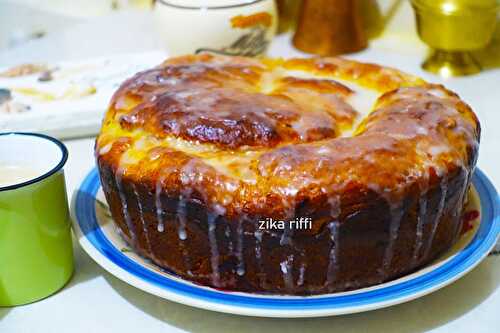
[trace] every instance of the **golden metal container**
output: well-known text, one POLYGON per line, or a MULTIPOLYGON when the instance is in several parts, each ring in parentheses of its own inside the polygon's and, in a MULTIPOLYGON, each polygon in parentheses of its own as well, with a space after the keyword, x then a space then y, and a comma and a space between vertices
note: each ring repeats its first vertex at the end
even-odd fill
POLYGON ((421 39, 434 50, 422 65, 424 69, 444 76, 473 74, 481 71, 481 67, 471 54, 470 51, 484 48, 490 41, 495 29, 499 5, 497 0, 412 0, 416 18, 418 32, 421 39))
POLYGON ((279 17, 278 33, 283 33, 291 30, 291 31, 295 30, 296 25, 300 7, 301 5, 301 0, 278 0, 276 1, 279 17))
POLYGON ((323 55, 334 55, 359 51, 367 47, 367 39, 359 9, 358 0, 303 0, 299 19, 296 31, 293 40, 294 46, 303 51, 323 55))

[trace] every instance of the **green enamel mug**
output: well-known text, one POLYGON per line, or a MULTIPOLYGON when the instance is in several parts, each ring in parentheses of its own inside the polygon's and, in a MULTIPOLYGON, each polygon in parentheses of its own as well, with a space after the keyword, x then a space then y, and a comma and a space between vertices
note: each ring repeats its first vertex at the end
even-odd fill
POLYGON ((30 133, 0 133, 0 306, 12 306, 30 303, 47 297, 63 287, 71 277, 73 270, 73 259, 70 220, 67 201, 63 168, 68 157, 67 149, 60 141, 45 135, 30 133))

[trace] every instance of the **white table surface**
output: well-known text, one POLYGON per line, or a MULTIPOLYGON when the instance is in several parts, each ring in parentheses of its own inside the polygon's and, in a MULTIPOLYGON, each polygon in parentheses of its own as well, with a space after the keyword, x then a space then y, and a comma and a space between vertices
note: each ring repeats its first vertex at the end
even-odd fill
MULTIPOLYGON (((422 331, 445 332, 498 332, 500 328, 500 256, 490 256, 474 270, 453 284, 432 294, 410 302, 384 309, 358 314, 312 319, 272 319, 245 317, 218 313, 192 308, 155 297, 128 285, 109 274, 92 261, 75 242, 75 274, 67 286, 60 292, 44 300, 29 305, 12 308, 0 308, 0 332, 123 332, 302 332, 418 332, 422 331)), ((0 65, 39 60, 67 60, 142 50, 155 49, 159 44, 151 33, 152 28, 148 14, 123 13, 110 18, 99 18, 90 23, 84 23, 0 54, 0 65), (127 22, 139 22, 133 26, 127 22)), ((479 117, 483 128, 479 166, 490 178, 496 187, 500 188, 500 87, 500 69, 488 71, 472 77, 446 80, 445 84, 471 104, 479 117)), ((431 81, 443 83, 441 79, 421 71, 419 65, 425 52, 424 46, 415 39, 407 38, 412 34, 413 24, 408 6, 404 4, 393 24, 407 23, 404 27, 393 28, 380 40, 374 41, 371 48, 354 56, 354 58, 391 65, 422 76, 431 81)), ((71 155, 65 168, 69 196, 83 177, 94 165, 92 138, 65 141, 71 155)), ((300 54, 290 46, 288 36, 279 36, 273 44, 269 53, 273 55, 290 56, 300 54)))

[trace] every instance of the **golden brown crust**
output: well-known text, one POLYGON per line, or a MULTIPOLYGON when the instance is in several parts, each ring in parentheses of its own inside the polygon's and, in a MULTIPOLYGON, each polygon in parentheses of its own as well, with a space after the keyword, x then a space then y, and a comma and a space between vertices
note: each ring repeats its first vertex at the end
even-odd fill
MULTIPOLYGON (((163 266, 186 278, 206 284, 238 290, 296 293, 317 293, 366 285, 402 274, 428 261, 452 243, 460 220, 452 210, 460 211, 477 157, 480 129, 474 113, 457 95, 439 86, 389 68, 337 58, 283 59, 260 60, 203 54, 169 59, 157 68, 140 73, 124 83, 114 95, 96 143, 96 154, 105 192, 115 219, 137 249, 163 266), (264 271, 252 273, 251 261, 241 276, 241 261, 257 254, 246 249, 221 251, 230 242, 257 242, 244 237, 262 237, 255 226, 261 218, 292 219, 298 216, 313 217, 313 229, 296 233, 278 232, 280 249, 264 271), (376 254, 376 262, 366 262, 366 270, 357 281, 352 281, 356 268, 338 267, 332 261, 360 258, 361 249, 334 251, 337 231, 346 238, 356 237, 390 238, 384 247, 375 241, 365 243, 376 254), (301 267, 289 262, 300 256, 304 266, 315 252, 326 256, 313 271, 325 275, 321 283, 312 277, 293 287, 260 282, 264 275, 288 268, 300 276, 301 267), (166 258, 161 252, 167 247, 172 251, 189 251, 194 261, 206 259, 207 267, 194 269, 166 258), (418 249, 415 259, 405 264, 401 257, 408 242, 418 249), (173 224, 171 231, 180 241, 163 234, 164 223, 173 224), (432 238, 447 232, 451 234, 438 245, 432 244, 432 238), (424 255, 420 249, 426 241, 435 249, 424 255), (316 249, 308 244, 319 237, 326 237, 316 249), (143 221, 150 231, 130 230, 143 221), (376 223, 370 236, 362 234, 372 230, 365 223, 376 223), (199 213, 187 218, 186 207, 199 213), (303 245, 302 250, 288 246, 287 242, 303 245), (146 219, 133 216, 138 210, 147 215, 146 219), (427 227, 442 222, 446 229, 427 227), (152 243, 146 240, 148 235, 158 239, 152 243), (224 235, 223 225, 227 225, 229 237, 224 235), (199 250, 209 242, 208 252, 199 250), (377 221, 366 221, 378 213, 377 221), (248 235, 238 227, 242 222, 248 235), (433 204, 435 213, 427 213, 433 204), (151 248, 159 245, 162 251, 151 248)), ((271 248, 274 241, 270 235, 269 243, 263 242, 260 246, 271 248)), ((264 238, 272 233, 263 230, 264 238)))

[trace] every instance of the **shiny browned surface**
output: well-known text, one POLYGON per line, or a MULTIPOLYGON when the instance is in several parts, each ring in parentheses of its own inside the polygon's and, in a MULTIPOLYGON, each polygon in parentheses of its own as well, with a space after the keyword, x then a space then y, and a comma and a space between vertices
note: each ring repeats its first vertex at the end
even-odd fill
POLYGON ((400 276, 428 262, 449 247, 456 239, 466 189, 477 158, 479 125, 471 109, 452 92, 392 69, 335 58, 267 60, 200 55, 170 59, 155 69, 140 73, 123 84, 114 96, 96 143, 96 154, 104 190, 114 219, 130 242, 139 252, 183 278, 204 284, 234 290, 296 294, 311 294, 357 288, 400 276), (285 219, 312 217, 312 230, 281 231, 259 230, 257 221, 267 217, 285 219), (369 115, 353 107, 353 99, 368 88, 380 96, 369 115))

